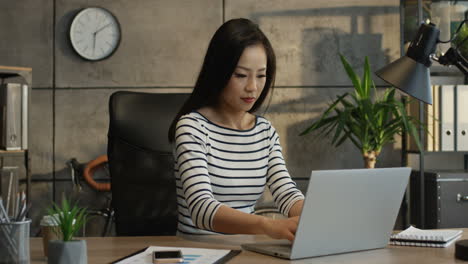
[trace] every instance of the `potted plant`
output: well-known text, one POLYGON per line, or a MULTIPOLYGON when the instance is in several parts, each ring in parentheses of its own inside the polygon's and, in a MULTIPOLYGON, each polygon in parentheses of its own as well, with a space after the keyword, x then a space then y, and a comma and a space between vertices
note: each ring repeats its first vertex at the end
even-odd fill
POLYGON ((371 71, 367 56, 365 59, 363 76, 361 80, 356 74, 345 58, 340 54, 341 61, 346 71, 354 86, 354 93, 346 93, 337 97, 330 105, 322 115, 320 119, 314 122, 299 135, 305 135, 317 130, 320 136, 325 136, 333 133, 332 143, 336 148, 348 139, 361 151, 366 168, 374 168, 377 158, 385 144, 393 142, 396 134, 402 135, 408 131, 413 138, 421 151, 421 145, 416 128, 422 124, 416 119, 408 115, 406 111, 406 104, 395 97, 395 88, 387 88, 380 97, 377 94, 375 85, 371 78, 371 71))
POLYGON ((48 264, 87 264, 87 249, 85 240, 77 240, 73 238, 81 228, 85 225, 88 220, 88 213, 86 209, 78 207, 76 203, 71 205, 69 201, 63 198, 61 207, 55 204, 47 211, 54 219, 58 227, 53 229, 61 240, 53 240, 49 241, 48 250, 48 264))
POLYGON ((459 30, 455 37, 453 41, 453 45, 458 48, 459 51, 462 56, 466 59, 468 58, 468 27, 466 23, 463 23, 463 25, 461 24, 458 26, 459 30))

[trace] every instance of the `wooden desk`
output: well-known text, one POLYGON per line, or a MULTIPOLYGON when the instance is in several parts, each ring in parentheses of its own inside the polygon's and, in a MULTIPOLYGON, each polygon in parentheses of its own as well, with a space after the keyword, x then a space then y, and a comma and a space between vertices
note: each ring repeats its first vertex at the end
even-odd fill
MULTIPOLYGON (((253 263, 257 264, 266 263, 312 263, 317 264, 346 263, 355 264, 368 263, 390 264, 403 263, 417 263, 434 264, 467 263, 454 258, 454 244, 447 248, 434 248, 391 246, 381 249, 305 259, 294 261, 289 261, 248 251, 244 251, 227 263, 237 264, 235 263, 244 264, 253 263)), ((209 236, 195 241, 190 238, 169 237, 92 237, 86 238, 88 251, 88 264, 97 264, 108 263, 150 245, 184 247, 216 248, 221 249, 240 249, 240 244, 248 242, 263 241, 268 240, 266 236, 234 235, 230 236, 209 236)), ((31 238, 31 264, 47 263, 43 255, 42 242, 42 238, 31 238)), ((462 229, 464 230, 462 239, 468 239, 468 229, 462 229)))

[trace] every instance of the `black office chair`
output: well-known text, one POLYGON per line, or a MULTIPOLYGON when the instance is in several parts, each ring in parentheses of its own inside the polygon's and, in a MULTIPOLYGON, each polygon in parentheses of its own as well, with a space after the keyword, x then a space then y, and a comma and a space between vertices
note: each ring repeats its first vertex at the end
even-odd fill
POLYGON ((116 234, 120 236, 171 235, 176 234, 177 218, 176 186, 173 171, 174 163, 171 146, 167 139, 167 134, 170 123, 189 94, 162 94, 118 91, 112 94, 109 103, 110 124, 108 134, 108 161, 111 178, 112 206, 115 212, 115 220, 116 234))

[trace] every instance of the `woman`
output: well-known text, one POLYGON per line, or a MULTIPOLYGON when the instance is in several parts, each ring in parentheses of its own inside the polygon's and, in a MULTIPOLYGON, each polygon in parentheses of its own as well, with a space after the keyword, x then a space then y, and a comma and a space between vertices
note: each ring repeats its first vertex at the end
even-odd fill
POLYGON ((179 215, 178 233, 187 234, 207 234, 220 233, 243 234, 265 234, 271 237, 293 240, 302 206, 304 197, 291 179, 284 162, 278 136, 269 121, 252 113, 261 106, 274 82, 276 68, 274 51, 269 41, 256 24, 246 19, 234 19, 225 23, 217 30, 210 43, 197 82, 191 95, 174 120, 169 131, 169 141, 174 142, 175 174, 177 187, 179 215), (252 214, 256 202, 267 185, 270 190, 277 206, 287 219, 276 220, 252 214))

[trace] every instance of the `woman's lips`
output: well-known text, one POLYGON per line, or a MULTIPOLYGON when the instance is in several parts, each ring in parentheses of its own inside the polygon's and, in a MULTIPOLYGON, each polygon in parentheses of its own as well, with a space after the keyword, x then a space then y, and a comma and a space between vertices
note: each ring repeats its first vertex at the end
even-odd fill
POLYGON ((255 100, 255 98, 251 97, 245 97, 247 98, 242 98, 243 101, 247 103, 253 103, 255 100))

